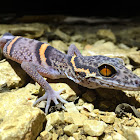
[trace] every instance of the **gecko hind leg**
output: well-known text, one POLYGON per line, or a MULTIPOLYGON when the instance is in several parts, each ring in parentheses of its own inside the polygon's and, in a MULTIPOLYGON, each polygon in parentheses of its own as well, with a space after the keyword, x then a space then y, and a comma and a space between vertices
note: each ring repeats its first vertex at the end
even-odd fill
MULTIPOLYGON (((54 91, 46 80, 40 75, 38 71, 40 70, 40 71, 42 70, 37 67, 40 67, 41 69, 41 66, 38 66, 30 62, 23 61, 21 64, 21 66, 23 69, 24 70, 25 70, 28 75, 32 77, 31 78, 40 84, 41 87, 45 89, 45 94, 43 96, 36 100, 34 104, 32 105, 34 106, 38 103, 44 100, 47 100, 47 103, 45 108, 45 112, 47 115, 48 111, 48 110, 50 106, 51 101, 53 101, 56 105, 60 103, 56 100, 58 100, 63 103, 67 103, 68 102, 64 100, 60 95, 60 93, 65 89, 62 89, 58 91, 54 91)), ((64 108, 63 105, 62 108, 64 108)))

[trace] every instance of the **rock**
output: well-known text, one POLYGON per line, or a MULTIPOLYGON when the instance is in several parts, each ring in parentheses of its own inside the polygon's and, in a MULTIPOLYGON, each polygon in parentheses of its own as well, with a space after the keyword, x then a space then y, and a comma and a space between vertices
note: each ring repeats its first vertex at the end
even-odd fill
POLYGON ((68 47, 63 41, 59 40, 52 40, 54 41, 50 42, 50 45, 59 50, 60 52, 61 50, 64 54, 68 49, 68 47))
POLYGON ((81 53, 84 55, 92 56, 93 55, 102 55, 107 56, 113 58, 120 58, 124 60, 125 64, 130 64, 130 62, 129 58, 131 58, 134 62, 139 63, 140 63, 140 52, 139 50, 138 52, 136 47, 132 48, 128 48, 124 49, 120 48, 112 42, 109 41, 105 42, 105 40, 100 40, 98 41, 97 41, 92 45, 87 44, 85 47, 85 50, 81 53))
POLYGON ((122 43, 118 44, 118 47, 122 49, 131 49, 125 44, 122 43))
POLYGON ((0 34, 5 34, 3 33, 9 32, 14 35, 19 35, 29 38, 38 38, 43 35, 45 29, 46 32, 50 32, 50 29, 48 25, 46 24, 37 23, 21 24, 17 23, 19 24, 14 24, 10 25, 8 24, 4 25, 6 24, 1 24, 0 27, 0 34))
POLYGON ((40 133, 41 138, 39 138, 44 140, 46 139, 49 140, 53 139, 52 138, 52 133, 51 133, 47 131, 44 131, 40 133))
MULTIPOLYGON (((109 100, 109 102, 110 102, 110 100, 112 100, 114 96, 114 94, 117 94, 118 92, 117 90, 107 89, 106 88, 97 88, 96 91, 99 95, 102 98, 106 99, 104 101, 102 101, 103 102, 103 104, 105 104, 105 106, 108 106, 109 103, 105 103, 106 100, 109 100)), ((110 104, 111 105, 111 103, 110 104)), ((104 105, 103 106, 104 106, 104 105)))
POLYGON ((37 90, 35 85, 31 84, 29 84, 25 87, 17 90, 14 90, 10 92, 5 92, 2 94, 0 94, 0 121, 1 119, 0 128, 1 132, 0 133, 0 139, 2 140, 6 140, 25 139, 34 139, 38 136, 41 131, 43 127, 43 123, 45 120, 45 116, 44 112, 37 108, 33 107, 32 106, 33 102, 35 102, 31 99, 35 99, 35 96, 31 95, 32 94, 36 92, 39 92, 39 89, 37 90))
POLYGON ((101 51, 101 49, 103 49, 104 46, 104 51, 109 52, 109 51, 114 52, 115 51, 115 49, 118 49, 118 46, 114 44, 113 42, 110 41, 100 40, 95 42, 95 43, 93 44, 93 48, 97 50, 97 48, 100 49, 98 50, 99 53, 101 51), (100 50, 100 51, 99 50, 100 50))
POLYGON ((82 51, 84 47, 85 46, 81 43, 72 41, 72 42, 69 43, 69 45, 73 44, 77 47, 80 52, 82 52, 82 51))
POLYGON ((140 68, 138 68, 133 71, 134 73, 135 74, 139 76, 140 76, 140 68))
POLYGON ((140 140, 140 128, 139 127, 135 127, 123 126, 122 128, 123 134, 127 140, 132 140, 132 139, 136 140, 140 140))
POLYGON ((136 26, 130 26, 129 28, 125 28, 121 30, 117 30, 116 33, 116 34, 119 39, 119 41, 124 43, 129 46, 138 46, 139 48, 140 41, 139 37, 140 38, 139 32, 140 34, 140 27, 138 26, 134 27, 136 26))
POLYGON ((99 29, 97 32, 97 34, 99 37, 104 39, 105 38, 106 38, 114 42, 116 42, 116 38, 113 32, 109 29, 99 29))
MULTIPOLYGON (((124 91, 127 96, 132 98, 133 96, 135 99, 136 100, 139 102, 140 102, 140 91, 128 91, 126 90, 124 91)), ((131 101, 132 103, 133 105, 133 100, 131 101)))
POLYGON ((107 134, 108 135, 104 135, 106 136, 102 139, 105 140, 113 140, 112 136, 111 136, 107 134))
POLYGON ((56 132, 52 133, 47 131, 44 131, 40 133, 40 138, 41 136, 40 140, 57 140, 58 136, 58 134, 54 133, 56 132))
POLYGON ((14 62, 14 67, 16 70, 16 71, 12 68, 8 61, 0 61, 0 90, 2 90, 2 89, 7 87, 8 88, 14 88, 22 86, 25 84, 26 80, 27 77, 25 72, 20 68, 20 65, 19 65, 15 63, 14 62), (20 74, 20 78, 19 76, 20 74))
POLYGON ((101 110, 105 110, 109 109, 112 105, 110 101, 101 101, 99 105, 99 107, 101 110))
POLYGON ((79 127, 82 127, 84 123, 84 121, 88 119, 89 118, 84 115, 80 113, 71 113, 65 112, 64 115, 64 121, 68 123, 73 123, 79 127))
POLYGON ((98 116, 98 114, 95 114, 93 110, 92 112, 89 113, 89 116, 94 117, 94 118, 98 116))
POLYGON ((82 107, 90 112, 92 112, 94 108, 94 105, 90 103, 84 103, 82 107))
POLYGON ((63 113, 55 112, 53 113, 52 113, 46 116, 47 122, 45 130, 49 132, 53 127, 54 125, 58 125, 62 123, 64 123, 64 114, 63 113))
POLYGON ((64 99, 70 101, 75 101, 76 97, 77 99, 77 94, 80 94, 82 92, 78 89, 78 85, 76 85, 71 81, 68 83, 72 86, 74 86, 73 89, 67 84, 65 83, 50 83, 51 87, 55 90, 58 91, 62 89, 66 89, 62 92, 61 97, 64 99))
POLYGON ((70 137, 66 140, 75 140, 75 138, 74 137, 70 137))
MULTIPOLYGON (((136 125, 136 123, 135 119, 128 119, 130 120, 126 121, 125 125, 128 126, 134 126, 134 122, 136 125)), ((140 124, 139 122, 138 124, 140 124)), ((139 121, 140 121, 140 120, 139 119, 139 121)))
MULTIPOLYGON (((116 132, 115 131, 112 135, 113 140, 127 140, 125 137, 120 134, 116 132)), ((131 140, 132 140, 132 139, 131 138, 131 140)))
POLYGON ((70 123, 74 123, 74 124, 79 126, 83 126, 83 122, 88 118, 86 116, 80 113, 79 112, 77 108, 74 104, 75 103, 72 102, 65 104, 66 110, 69 111, 64 113, 64 118, 65 122, 70 123))
POLYGON ((94 91, 95 90, 92 90, 88 89, 83 95, 82 93, 82 97, 88 101, 88 102, 92 102, 96 100, 96 95, 94 91))
POLYGON ((84 38, 82 35, 78 34, 71 36, 71 40, 75 42, 75 41, 80 42, 81 42, 85 39, 84 38))
POLYGON ((73 138, 74 136, 75 140, 77 140, 81 139, 81 134, 79 132, 75 132, 74 134, 73 132, 73 138))
POLYGON ((69 124, 70 124, 74 123, 73 117, 73 113, 69 113, 65 112, 64 115, 64 121, 69 124))
POLYGON ((82 98, 81 97, 78 101, 77 105, 80 106, 82 106, 85 102, 86 101, 82 98))
POLYGON ((140 52, 139 50, 138 52, 136 47, 134 48, 132 48, 128 54, 128 57, 134 61, 134 62, 131 63, 135 65, 135 63, 139 63, 140 65, 140 52))
POLYGON ((69 135, 67 136, 72 136, 74 132, 76 132, 78 128, 78 126, 74 124, 71 124, 64 127, 64 129, 65 134, 69 135))
POLYGON ((95 43, 98 39, 96 34, 90 33, 88 33, 84 35, 84 39, 86 40, 86 44, 91 44, 95 43))
POLYGON ((105 130, 106 126, 107 127, 106 123, 102 122, 104 121, 90 120, 85 120, 84 123, 83 128, 85 133, 91 136, 98 136, 102 135, 105 130))
POLYGON ((78 109, 76 107, 73 102, 68 102, 70 103, 66 103, 65 106, 68 113, 79 113, 78 109))
POLYGON ((98 140, 98 137, 95 137, 87 136, 87 140, 98 140))
POLYGON ((129 64, 127 64, 126 67, 127 68, 132 71, 133 66, 129 64))
POLYGON ((106 123, 114 123, 116 115, 114 112, 107 112, 106 115, 101 115, 99 116, 101 120, 102 120, 106 123))
POLYGON ((57 30, 53 33, 56 35, 61 39, 65 41, 69 41, 70 40, 70 36, 63 32, 59 29, 55 29, 57 30))
POLYGON ((78 128, 77 132, 73 133, 73 138, 74 136, 75 140, 86 140, 86 137, 88 136, 84 135, 83 130, 83 128, 78 128))

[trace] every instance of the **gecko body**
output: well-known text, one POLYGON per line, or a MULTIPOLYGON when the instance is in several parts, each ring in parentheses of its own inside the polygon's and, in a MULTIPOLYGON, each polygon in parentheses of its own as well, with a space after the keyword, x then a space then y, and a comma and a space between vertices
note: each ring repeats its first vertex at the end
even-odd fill
POLYGON ((47 77, 52 79, 67 78, 71 79, 76 83, 88 88, 94 89, 99 87, 103 88, 107 88, 121 90, 140 90, 140 77, 134 74, 124 66, 123 60, 119 58, 111 58, 104 56, 100 55, 92 56, 83 56, 76 47, 75 45, 70 45, 69 49, 67 54, 63 53, 46 43, 41 42, 37 40, 25 38, 20 36, 14 36, 9 33, 6 33, 1 37, 0 42, 0 46, 2 49, 5 57, 17 62, 21 64, 21 67, 25 70, 28 75, 32 77, 35 81, 39 83, 41 87, 45 89, 45 94, 41 97, 33 104, 34 106, 38 103, 43 100, 47 100, 45 111, 47 114, 52 99, 55 104, 59 104, 58 99, 63 103, 67 103, 68 102, 61 98, 60 94, 64 89, 59 91, 55 91, 51 88, 49 84, 43 77, 47 77))

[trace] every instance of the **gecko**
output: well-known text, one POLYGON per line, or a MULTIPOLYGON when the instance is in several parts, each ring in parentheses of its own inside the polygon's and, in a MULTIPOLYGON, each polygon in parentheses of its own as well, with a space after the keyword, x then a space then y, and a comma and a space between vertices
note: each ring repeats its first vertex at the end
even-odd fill
POLYGON ((53 90, 47 81, 42 77, 52 78, 50 79, 68 78, 78 84, 91 89, 102 88, 106 88, 120 90, 129 90, 140 91, 140 78, 136 75, 130 70, 125 67, 124 62, 121 58, 112 58, 105 56, 101 55, 89 56, 83 56, 74 44, 70 44, 67 54, 63 53, 46 43, 33 39, 25 38, 21 36, 15 36, 9 33, 5 33, 0 39, 0 47, 5 57, 14 61, 21 64, 22 69, 35 81, 45 90, 45 94, 41 97, 36 100, 33 104, 34 107, 40 102, 44 100, 48 100, 45 106, 45 113, 47 114, 52 100, 56 106, 60 101, 63 105, 69 101, 64 100, 60 95, 64 89, 57 91, 53 90))

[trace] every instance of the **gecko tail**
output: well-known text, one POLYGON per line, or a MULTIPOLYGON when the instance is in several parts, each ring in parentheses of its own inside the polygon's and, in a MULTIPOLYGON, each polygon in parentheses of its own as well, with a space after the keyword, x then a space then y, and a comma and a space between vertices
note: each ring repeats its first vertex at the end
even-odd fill
POLYGON ((3 35, 0 39, 0 51, 4 50, 3 49, 3 48, 8 41, 14 38, 14 36, 10 33, 7 33, 3 34, 3 35))
POLYGON ((8 41, 14 38, 14 34, 13 36, 12 34, 7 32, 8 33, 3 34, 2 38, 6 39, 6 41, 8 41))

